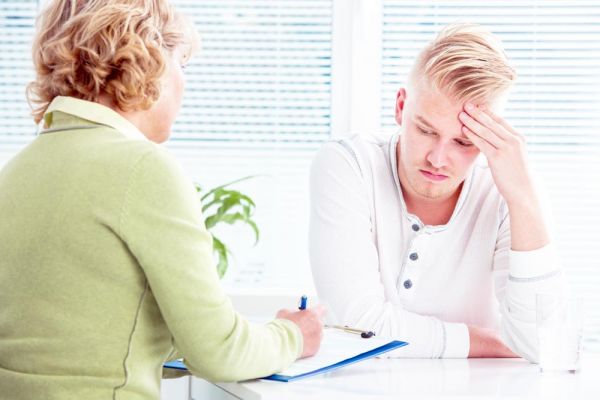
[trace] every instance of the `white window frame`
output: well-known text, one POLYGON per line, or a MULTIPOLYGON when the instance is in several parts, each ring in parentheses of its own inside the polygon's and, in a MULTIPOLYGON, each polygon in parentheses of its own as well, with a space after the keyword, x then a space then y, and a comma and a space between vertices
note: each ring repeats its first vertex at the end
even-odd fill
POLYGON ((331 137, 335 138, 347 136, 353 133, 377 132, 380 128, 381 56, 381 38, 382 6, 381 0, 334 0, 332 40, 332 101, 331 114, 332 122, 331 137))

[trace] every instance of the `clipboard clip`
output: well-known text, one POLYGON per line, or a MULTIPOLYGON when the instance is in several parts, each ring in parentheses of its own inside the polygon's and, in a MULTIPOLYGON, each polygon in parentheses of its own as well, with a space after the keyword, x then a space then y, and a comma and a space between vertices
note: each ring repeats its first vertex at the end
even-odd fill
POLYGON ((347 326, 331 325, 325 325, 326 328, 329 328, 342 330, 346 332, 360 335, 362 339, 363 338, 367 339, 372 337, 376 335, 375 332, 371 331, 361 330, 362 329, 351 328, 347 326))

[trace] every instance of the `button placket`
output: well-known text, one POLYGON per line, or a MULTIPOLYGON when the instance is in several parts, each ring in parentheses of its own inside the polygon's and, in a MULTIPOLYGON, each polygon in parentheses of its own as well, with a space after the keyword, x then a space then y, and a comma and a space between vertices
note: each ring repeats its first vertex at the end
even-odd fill
POLYGON ((427 229, 418 220, 410 219, 409 221, 407 234, 413 237, 406 252, 400 275, 397 279, 397 289, 400 296, 406 301, 410 301, 415 292, 414 287, 418 282, 421 273, 422 255, 419 250, 427 247, 423 245, 428 241, 427 229))
MULTIPOLYGON (((405 292, 410 293, 415 283, 415 279, 417 278, 420 273, 419 264, 419 253, 418 248, 421 247, 417 244, 422 241, 419 234, 413 241, 410 248, 408 249, 407 254, 406 268, 405 273, 401 282, 405 292)), ((414 225, 419 226, 414 223, 413 228, 414 231, 414 225)))

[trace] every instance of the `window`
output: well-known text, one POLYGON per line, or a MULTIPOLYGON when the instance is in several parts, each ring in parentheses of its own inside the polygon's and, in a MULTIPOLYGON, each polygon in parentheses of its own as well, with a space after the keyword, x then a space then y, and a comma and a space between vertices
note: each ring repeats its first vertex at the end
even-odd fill
POLYGON ((313 154, 323 141, 329 138, 331 126, 331 76, 332 0, 313 0, 291 1, 282 0, 258 1, 213 0, 200 2, 186 1, 172 1, 178 8, 192 19, 201 34, 202 48, 186 69, 187 84, 183 107, 176 124, 169 145, 197 181, 207 188, 248 175, 261 175, 238 186, 250 193, 257 203, 257 221, 261 230, 261 241, 255 249, 248 246, 252 243, 251 231, 241 234, 245 228, 226 229, 225 240, 231 243, 238 261, 225 278, 226 283, 242 286, 259 282, 272 286, 288 286, 313 287, 308 266, 306 222, 308 213, 308 171, 313 154))
POLYGON ((597 249, 600 239, 600 180, 597 175, 600 168, 600 5, 592 1, 493 1, 477 3, 457 0, 451 1, 405 1, 383 0, 382 49, 381 124, 383 129, 394 129, 393 110, 396 89, 402 85, 414 58, 425 43, 433 39, 440 28, 450 22, 463 21, 480 23, 499 36, 518 74, 517 84, 510 96, 504 116, 513 126, 527 136, 530 159, 536 171, 543 179, 552 202, 555 220, 554 236, 573 290, 584 297, 588 314, 586 347, 600 349, 600 260, 597 249))
POLYGON ((32 139, 36 129, 25 96, 25 85, 33 79, 33 70, 31 60, 31 41, 33 36, 38 4, 37 0, 27 1, 0 1, 0 50, 2 54, 0 61, 0 125, 2 129, 0 136, 0 165, 32 139))

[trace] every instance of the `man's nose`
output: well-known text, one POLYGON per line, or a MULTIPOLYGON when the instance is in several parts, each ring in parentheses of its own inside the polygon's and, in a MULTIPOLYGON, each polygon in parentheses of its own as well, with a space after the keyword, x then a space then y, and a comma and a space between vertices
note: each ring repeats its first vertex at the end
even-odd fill
POLYGON ((448 157, 446 145, 442 143, 437 143, 432 150, 428 153, 427 160, 434 168, 439 169, 447 166, 448 162, 448 157))

